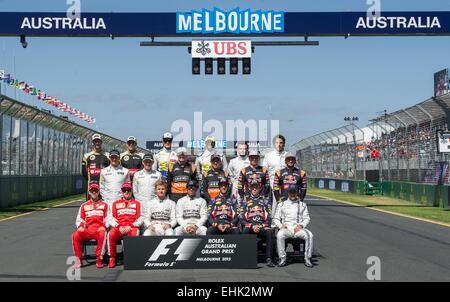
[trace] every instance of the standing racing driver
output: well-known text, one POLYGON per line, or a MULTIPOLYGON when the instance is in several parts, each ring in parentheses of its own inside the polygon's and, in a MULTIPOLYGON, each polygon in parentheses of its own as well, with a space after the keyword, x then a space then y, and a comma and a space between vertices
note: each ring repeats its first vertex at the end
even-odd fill
MULTIPOLYGON (((93 150, 91 152, 84 154, 82 162, 82 174, 87 182, 87 189, 91 183, 99 183, 100 176, 101 170, 109 165, 108 153, 103 152, 102 147, 102 138, 100 134, 94 134, 92 137, 93 150)), ((90 199, 89 198, 89 192, 86 192, 86 200, 90 199)))
POLYGON ((100 177, 100 192, 103 199, 110 207, 113 202, 121 198, 121 188, 122 184, 126 182, 130 182, 129 174, 128 170, 120 165, 120 154, 118 150, 112 150, 110 153, 110 162, 111 162, 109 166, 101 170, 100 177))
POLYGON ((170 164, 171 163, 175 163, 177 160, 177 156, 176 152, 172 150, 173 135, 169 132, 163 134, 163 148, 155 155, 155 159, 153 169, 159 171, 162 175, 162 181, 166 181, 167 174, 170 164))
POLYGON ((189 163, 187 157, 187 150, 183 147, 179 147, 177 150, 177 162, 173 164, 170 164, 169 170, 167 175, 167 179, 168 193, 173 201, 177 202, 181 198, 187 195, 187 183, 191 180, 198 181, 198 177, 195 164, 189 163))
POLYGON ((244 142, 237 142, 237 149, 238 157, 231 159, 228 166, 228 170, 229 176, 232 182, 232 194, 234 198, 239 198, 238 189, 238 183, 240 174, 242 170, 250 165, 250 162, 248 156, 248 144, 244 142))
POLYGON ((143 204, 149 202, 156 196, 155 189, 155 183, 162 179, 161 173, 153 169, 153 155, 150 153, 143 155, 143 162, 144 168, 136 173, 135 174, 133 180, 133 190, 134 198, 139 201, 143 204))
MULTIPOLYGON (((286 141, 284 136, 278 133, 273 140, 274 148, 275 149, 268 153, 264 156, 263 167, 266 167, 268 171, 270 179, 270 185, 273 191, 273 189, 276 170, 277 171, 285 168, 285 157, 287 153, 285 150, 285 145, 286 141)), ((277 202, 273 193, 270 195, 272 210, 272 214, 274 215, 276 210, 277 202)))
POLYGON ((214 136, 207 136, 205 139, 205 148, 204 152, 199 155, 196 160, 196 164, 197 170, 199 176, 199 180, 201 180, 204 174, 205 176, 211 168, 211 157, 214 153, 219 155, 222 162, 222 170, 227 171, 228 164, 225 156, 221 154, 218 154, 215 149, 216 140, 214 136))
POLYGON ((127 140, 127 151, 123 153, 120 155, 121 159, 121 165, 129 170, 130 180, 133 181, 134 174, 139 171, 143 168, 143 165, 142 160, 143 154, 137 152, 136 147, 137 149, 137 141, 135 137, 133 136, 129 136, 127 140))

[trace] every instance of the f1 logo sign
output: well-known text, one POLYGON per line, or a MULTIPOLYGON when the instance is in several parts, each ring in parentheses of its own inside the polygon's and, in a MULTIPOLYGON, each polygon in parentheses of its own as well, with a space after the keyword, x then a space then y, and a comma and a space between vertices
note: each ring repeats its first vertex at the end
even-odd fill
MULTIPOLYGON (((176 261, 188 260, 191 256, 201 241, 201 239, 182 239, 182 241, 173 255, 178 255, 176 261)), ((148 260, 148 262, 153 262, 158 260, 161 255, 166 255, 171 249, 166 247, 173 244, 180 239, 173 239, 162 239, 160 243, 148 260)))
POLYGON ((250 58, 252 53, 251 42, 250 40, 209 40, 204 40, 200 41, 196 40, 197 41, 192 41, 192 47, 191 53, 193 58, 250 58))

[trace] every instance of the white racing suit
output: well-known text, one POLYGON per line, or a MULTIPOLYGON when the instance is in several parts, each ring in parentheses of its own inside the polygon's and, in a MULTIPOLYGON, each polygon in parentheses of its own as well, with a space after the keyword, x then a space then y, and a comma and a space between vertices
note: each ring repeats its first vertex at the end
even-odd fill
POLYGON ((208 219, 207 202, 202 198, 198 198, 196 197, 192 198, 189 196, 185 196, 177 201, 176 209, 176 213, 177 221, 180 226, 175 229, 175 235, 182 235, 187 234, 186 229, 187 226, 192 224, 198 226, 197 230, 196 235, 206 235, 207 228, 204 225, 208 219))
POLYGON ((99 183, 100 187, 100 193, 103 199, 108 205, 108 209, 111 210, 113 203, 118 200, 122 198, 122 194, 121 189, 122 184, 126 182, 130 182, 129 172, 127 168, 122 167, 121 165, 114 167, 111 165, 101 170, 99 183))
POLYGON ((239 198, 238 189, 238 184, 239 176, 242 170, 243 169, 249 166, 250 164, 248 156, 244 157, 238 156, 237 157, 231 160, 228 166, 228 172, 232 182, 232 196, 236 198, 239 198))
POLYGON ((144 169, 135 173, 133 179, 133 194, 135 199, 139 201, 144 205, 146 202, 150 202, 156 196, 155 189, 155 184, 157 181, 162 179, 161 173, 155 170, 147 171, 144 169))
POLYGON ((176 210, 176 206, 175 202, 167 198, 160 200, 157 196, 150 201, 144 203, 144 224, 146 229, 143 235, 146 236, 155 236, 173 235, 173 228, 177 225, 176 210), (156 228, 154 232, 147 228, 152 225, 156 228), (164 224, 170 224, 171 227, 165 230, 164 229, 164 224))
POLYGON ((176 152, 172 150, 167 150, 166 148, 162 148, 154 157, 154 161, 153 165, 152 170, 156 170, 160 172, 162 176, 162 181, 166 181, 167 174, 169 167, 170 163, 174 163, 176 162, 178 158, 176 152))
MULTIPOLYGON (((277 150, 272 150, 264 156, 264 158, 262 166, 266 168, 268 172, 270 179, 270 186, 272 190, 271 196, 272 210, 272 217, 273 218, 276 212, 277 204, 273 191, 274 181, 276 171, 280 170, 286 167, 285 158, 287 151, 278 152, 277 150)), ((272 218, 272 228, 274 225, 274 220, 272 218)))
POLYGON ((313 234, 308 230, 306 228, 310 221, 307 205, 299 199, 293 201, 288 199, 278 204, 274 220, 275 225, 279 228, 277 235, 277 247, 280 260, 286 260, 285 243, 286 238, 300 238, 305 240, 305 259, 311 259, 313 248, 313 234), (301 230, 295 233, 294 229, 299 225, 303 227, 301 230), (287 228, 281 228, 284 224, 287 228))

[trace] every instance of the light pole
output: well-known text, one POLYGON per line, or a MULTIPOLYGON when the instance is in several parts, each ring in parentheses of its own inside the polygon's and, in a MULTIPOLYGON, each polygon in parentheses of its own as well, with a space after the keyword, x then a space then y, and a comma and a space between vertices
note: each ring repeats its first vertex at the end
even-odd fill
POLYGON ((357 177, 357 152, 355 152, 356 146, 355 126, 355 122, 359 120, 360 119, 356 116, 351 117, 347 116, 345 118, 344 116, 344 121, 348 122, 352 127, 352 133, 354 145, 354 150, 353 148, 354 156, 354 178, 356 181, 357 177))

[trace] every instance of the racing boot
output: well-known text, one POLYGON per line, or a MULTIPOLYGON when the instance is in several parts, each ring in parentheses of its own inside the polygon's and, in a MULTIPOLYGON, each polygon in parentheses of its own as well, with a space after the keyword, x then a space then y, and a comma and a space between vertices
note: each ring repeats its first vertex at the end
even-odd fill
POLYGON ((272 260, 271 258, 267 258, 266 263, 268 267, 275 267, 275 265, 272 260))
POLYGON ((287 262, 285 258, 284 259, 280 259, 280 262, 278 263, 278 267, 282 267, 287 266, 287 262))
POLYGON ((307 267, 312 268, 313 266, 313 265, 310 260, 311 259, 306 259, 305 257, 304 265, 307 267))
POLYGON ((109 261, 108 268, 114 268, 116 264, 116 261, 114 257, 111 257, 109 261))
POLYGON ((103 262, 101 258, 99 256, 96 260, 96 267, 99 268, 103 268, 103 262))

